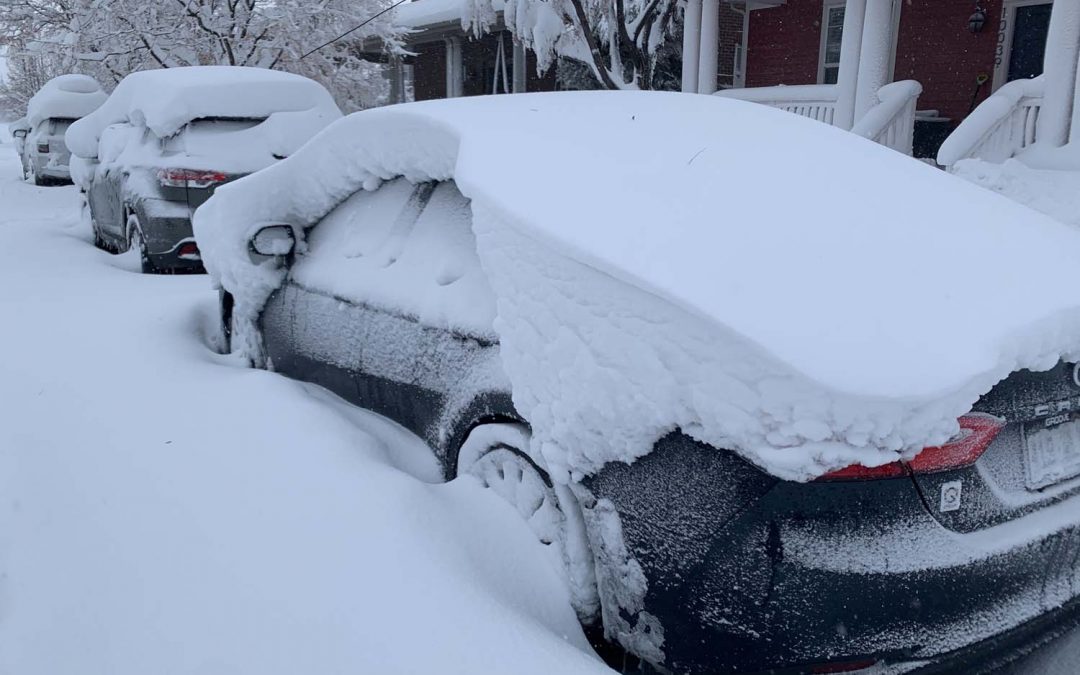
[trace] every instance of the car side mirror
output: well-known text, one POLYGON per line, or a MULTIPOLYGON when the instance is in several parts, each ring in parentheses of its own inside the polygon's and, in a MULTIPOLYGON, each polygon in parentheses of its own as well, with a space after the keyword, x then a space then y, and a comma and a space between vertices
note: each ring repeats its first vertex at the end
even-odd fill
POLYGON ((13 132, 13 137, 22 139, 26 137, 28 132, 24 129, 20 129, 13 132))
POLYGON ((292 253, 296 244, 293 228, 288 225, 267 225, 257 231, 250 241, 250 248, 252 252, 258 255, 270 257, 284 257, 292 253))

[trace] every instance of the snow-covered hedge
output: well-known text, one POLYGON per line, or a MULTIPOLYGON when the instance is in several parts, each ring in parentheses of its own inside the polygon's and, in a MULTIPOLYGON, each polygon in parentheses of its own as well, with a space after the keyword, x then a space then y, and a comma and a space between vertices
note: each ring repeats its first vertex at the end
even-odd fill
POLYGON ((78 119, 91 113, 106 101, 107 96, 96 80, 89 76, 76 74, 69 74, 56 77, 48 81, 28 102, 27 115, 26 119, 32 128, 45 119, 54 118, 78 119))
POLYGON ((686 94, 585 92, 446 100, 358 112, 333 125, 288 160, 221 189, 195 216, 195 230, 209 273, 237 298, 238 348, 257 357, 254 318, 285 272, 273 263, 252 263, 247 240, 264 223, 290 223, 302 232, 354 193, 400 175, 414 181, 453 179, 471 204, 479 257, 497 298, 496 330, 517 408, 533 424, 534 440, 558 479, 590 472, 609 461, 630 461, 650 451, 655 440, 675 427, 718 447, 730 447, 779 476, 803 480, 854 462, 875 466, 949 439, 976 398, 1017 368, 1045 369, 1080 350, 1080 233, 993 194, 839 129, 754 104, 686 94))

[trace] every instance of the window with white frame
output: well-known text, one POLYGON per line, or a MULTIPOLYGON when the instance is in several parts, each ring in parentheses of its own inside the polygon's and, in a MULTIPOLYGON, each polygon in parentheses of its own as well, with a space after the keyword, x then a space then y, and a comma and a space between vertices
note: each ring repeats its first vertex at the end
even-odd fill
POLYGON ((819 83, 832 84, 837 83, 839 70, 843 27, 844 22, 845 0, 825 0, 821 30, 822 34, 819 61, 819 83))

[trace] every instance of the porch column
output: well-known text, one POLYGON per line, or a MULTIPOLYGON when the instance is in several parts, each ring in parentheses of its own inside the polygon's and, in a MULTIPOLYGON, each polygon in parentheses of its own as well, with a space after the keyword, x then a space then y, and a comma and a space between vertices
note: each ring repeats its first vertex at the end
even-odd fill
POLYGON ((514 38, 513 43, 512 70, 512 93, 524 93, 526 90, 526 83, 527 79, 526 74, 526 50, 523 43, 514 38))
POLYGON ((838 98, 833 123, 837 127, 850 130, 854 124, 856 88, 859 71, 865 13, 867 0, 846 0, 838 76, 838 98))
POLYGON ((402 59, 400 55, 395 54, 390 56, 389 63, 390 99, 390 103, 393 104, 404 102, 404 81, 402 59))
POLYGON ((682 61, 682 92, 697 93, 698 85, 699 51, 701 27, 702 0, 688 0, 684 13, 682 61))
POLYGON ((719 0, 702 0, 699 54, 698 85, 698 92, 704 94, 713 94, 717 89, 719 26, 719 0))
POLYGON ((445 59, 446 63, 446 98, 462 97, 464 88, 461 40, 457 37, 450 37, 445 39, 446 49, 445 59))
POLYGON ((1038 142, 1056 146, 1064 145, 1070 138, 1070 123, 1080 112, 1076 105, 1078 58, 1080 54, 1080 0, 1055 0, 1052 7, 1044 61, 1044 77, 1045 83, 1043 103, 1038 119, 1036 131, 1038 142))
POLYGON ((878 103, 877 93, 880 88, 888 83, 892 56, 891 44, 892 40, 892 0, 866 0, 866 13, 864 18, 859 70, 856 83, 854 122, 856 122, 878 103))

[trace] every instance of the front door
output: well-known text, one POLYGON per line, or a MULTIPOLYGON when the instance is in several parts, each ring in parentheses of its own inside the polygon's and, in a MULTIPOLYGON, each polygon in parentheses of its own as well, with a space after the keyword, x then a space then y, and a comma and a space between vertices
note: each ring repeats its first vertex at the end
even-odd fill
POLYGON ((1011 48, 1008 61, 1007 81, 1032 78, 1042 74, 1052 3, 1046 2, 1037 4, 1025 4, 1016 6, 1013 21, 1011 40, 1011 48))

